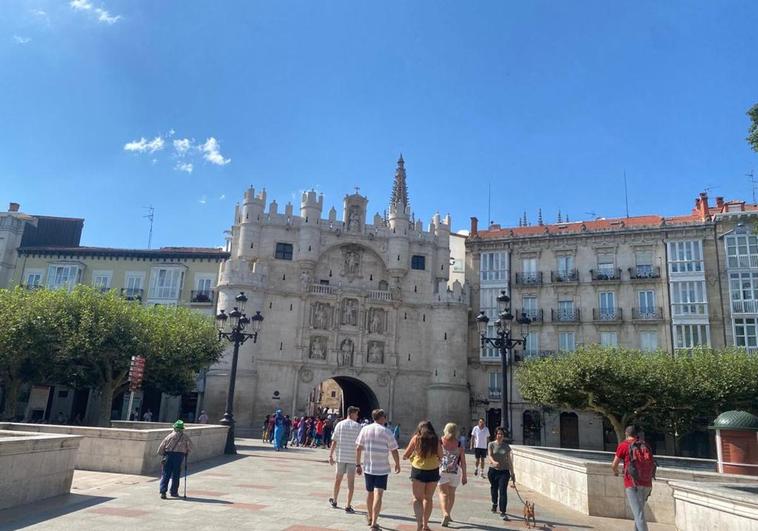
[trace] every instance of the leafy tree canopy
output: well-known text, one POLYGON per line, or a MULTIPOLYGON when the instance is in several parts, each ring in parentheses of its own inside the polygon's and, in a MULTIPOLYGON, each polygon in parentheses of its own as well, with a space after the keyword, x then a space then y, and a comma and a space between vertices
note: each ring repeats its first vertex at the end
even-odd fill
POLYGON ((754 104, 748 111, 747 114, 751 120, 751 124, 749 128, 747 140, 752 147, 754 151, 758 152, 758 104, 754 104))

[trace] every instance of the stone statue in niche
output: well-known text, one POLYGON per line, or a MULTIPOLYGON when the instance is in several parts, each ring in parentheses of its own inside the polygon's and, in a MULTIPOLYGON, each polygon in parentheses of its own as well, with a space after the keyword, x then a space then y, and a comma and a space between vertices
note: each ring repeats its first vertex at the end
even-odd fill
POLYGON ((345 299, 342 301, 341 322, 342 325, 346 325, 357 326, 358 320, 358 299, 345 299))
POLYGON ((327 338, 322 336, 312 336, 310 340, 309 354, 309 358, 319 360, 325 360, 327 353, 327 338))
POLYGON ((368 346, 367 358, 367 362, 373 364, 383 364, 384 360, 384 343, 377 341, 369 341, 368 346))
POLYGON ((311 324, 314 329, 328 329, 330 325, 331 306, 325 303, 317 302, 312 304, 312 313, 311 324))
POLYGON ((367 326, 369 333, 378 334, 384 334, 386 327, 386 313, 384 309, 380 308, 372 308, 369 310, 369 314, 367 326))
POLYGON ((303 290, 306 290, 311 283, 311 273, 308 271, 303 270, 300 274, 300 278, 301 284, 303 290))
POLYGON ((360 276, 361 270, 361 248, 357 246, 348 246, 343 248, 343 264, 342 275, 352 278, 360 276))
POLYGON ((339 351, 338 364, 340 366, 349 367, 353 366, 354 343, 351 338, 346 338, 341 342, 339 351))
POLYGON ((349 232, 360 232, 361 228, 360 213, 360 206, 354 205, 349 207, 348 221, 347 228, 349 232))

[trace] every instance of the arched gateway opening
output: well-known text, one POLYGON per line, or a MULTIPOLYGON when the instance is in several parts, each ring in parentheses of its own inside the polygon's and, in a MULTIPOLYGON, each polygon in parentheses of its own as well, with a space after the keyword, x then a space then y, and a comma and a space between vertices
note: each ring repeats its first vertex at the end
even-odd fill
POLYGON ((371 418, 371 411, 380 407, 377 397, 368 385, 356 378, 345 376, 336 376, 322 382, 316 386, 309 397, 308 414, 313 415, 321 413, 335 413, 344 417, 348 406, 355 406, 360 408, 360 418, 371 418))

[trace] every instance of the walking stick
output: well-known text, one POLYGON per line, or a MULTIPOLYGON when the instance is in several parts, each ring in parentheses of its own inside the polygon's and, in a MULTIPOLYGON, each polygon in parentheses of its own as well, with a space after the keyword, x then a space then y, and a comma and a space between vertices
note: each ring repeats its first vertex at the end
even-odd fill
POLYGON ((188 460, 188 454, 185 454, 185 467, 184 496, 184 500, 188 499, 187 498, 187 480, 188 460))

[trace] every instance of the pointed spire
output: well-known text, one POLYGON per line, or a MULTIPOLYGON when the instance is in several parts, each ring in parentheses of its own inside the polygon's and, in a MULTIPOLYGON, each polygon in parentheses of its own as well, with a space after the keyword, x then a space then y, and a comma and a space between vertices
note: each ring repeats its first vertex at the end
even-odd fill
POLYGON ((543 220, 542 211, 540 207, 538 210, 538 224, 539 226, 543 226, 544 225, 543 220))
POLYGON ((565 217, 565 221, 566 223, 570 222, 570 220, 568 214, 567 213, 565 217))
POLYGON ((558 223, 562 223, 562 217, 560 209, 558 211, 557 221, 558 223))
POLYGON ((523 225, 524 227, 529 226, 529 224, 526 211, 524 211, 523 216, 523 225))
POLYGON ((397 212, 404 213, 409 204, 408 194, 406 180, 406 176, 402 154, 400 154, 400 157, 397 162, 397 168, 395 174, 391 198, 390 201, 390 211, 394 210, 397 212))

